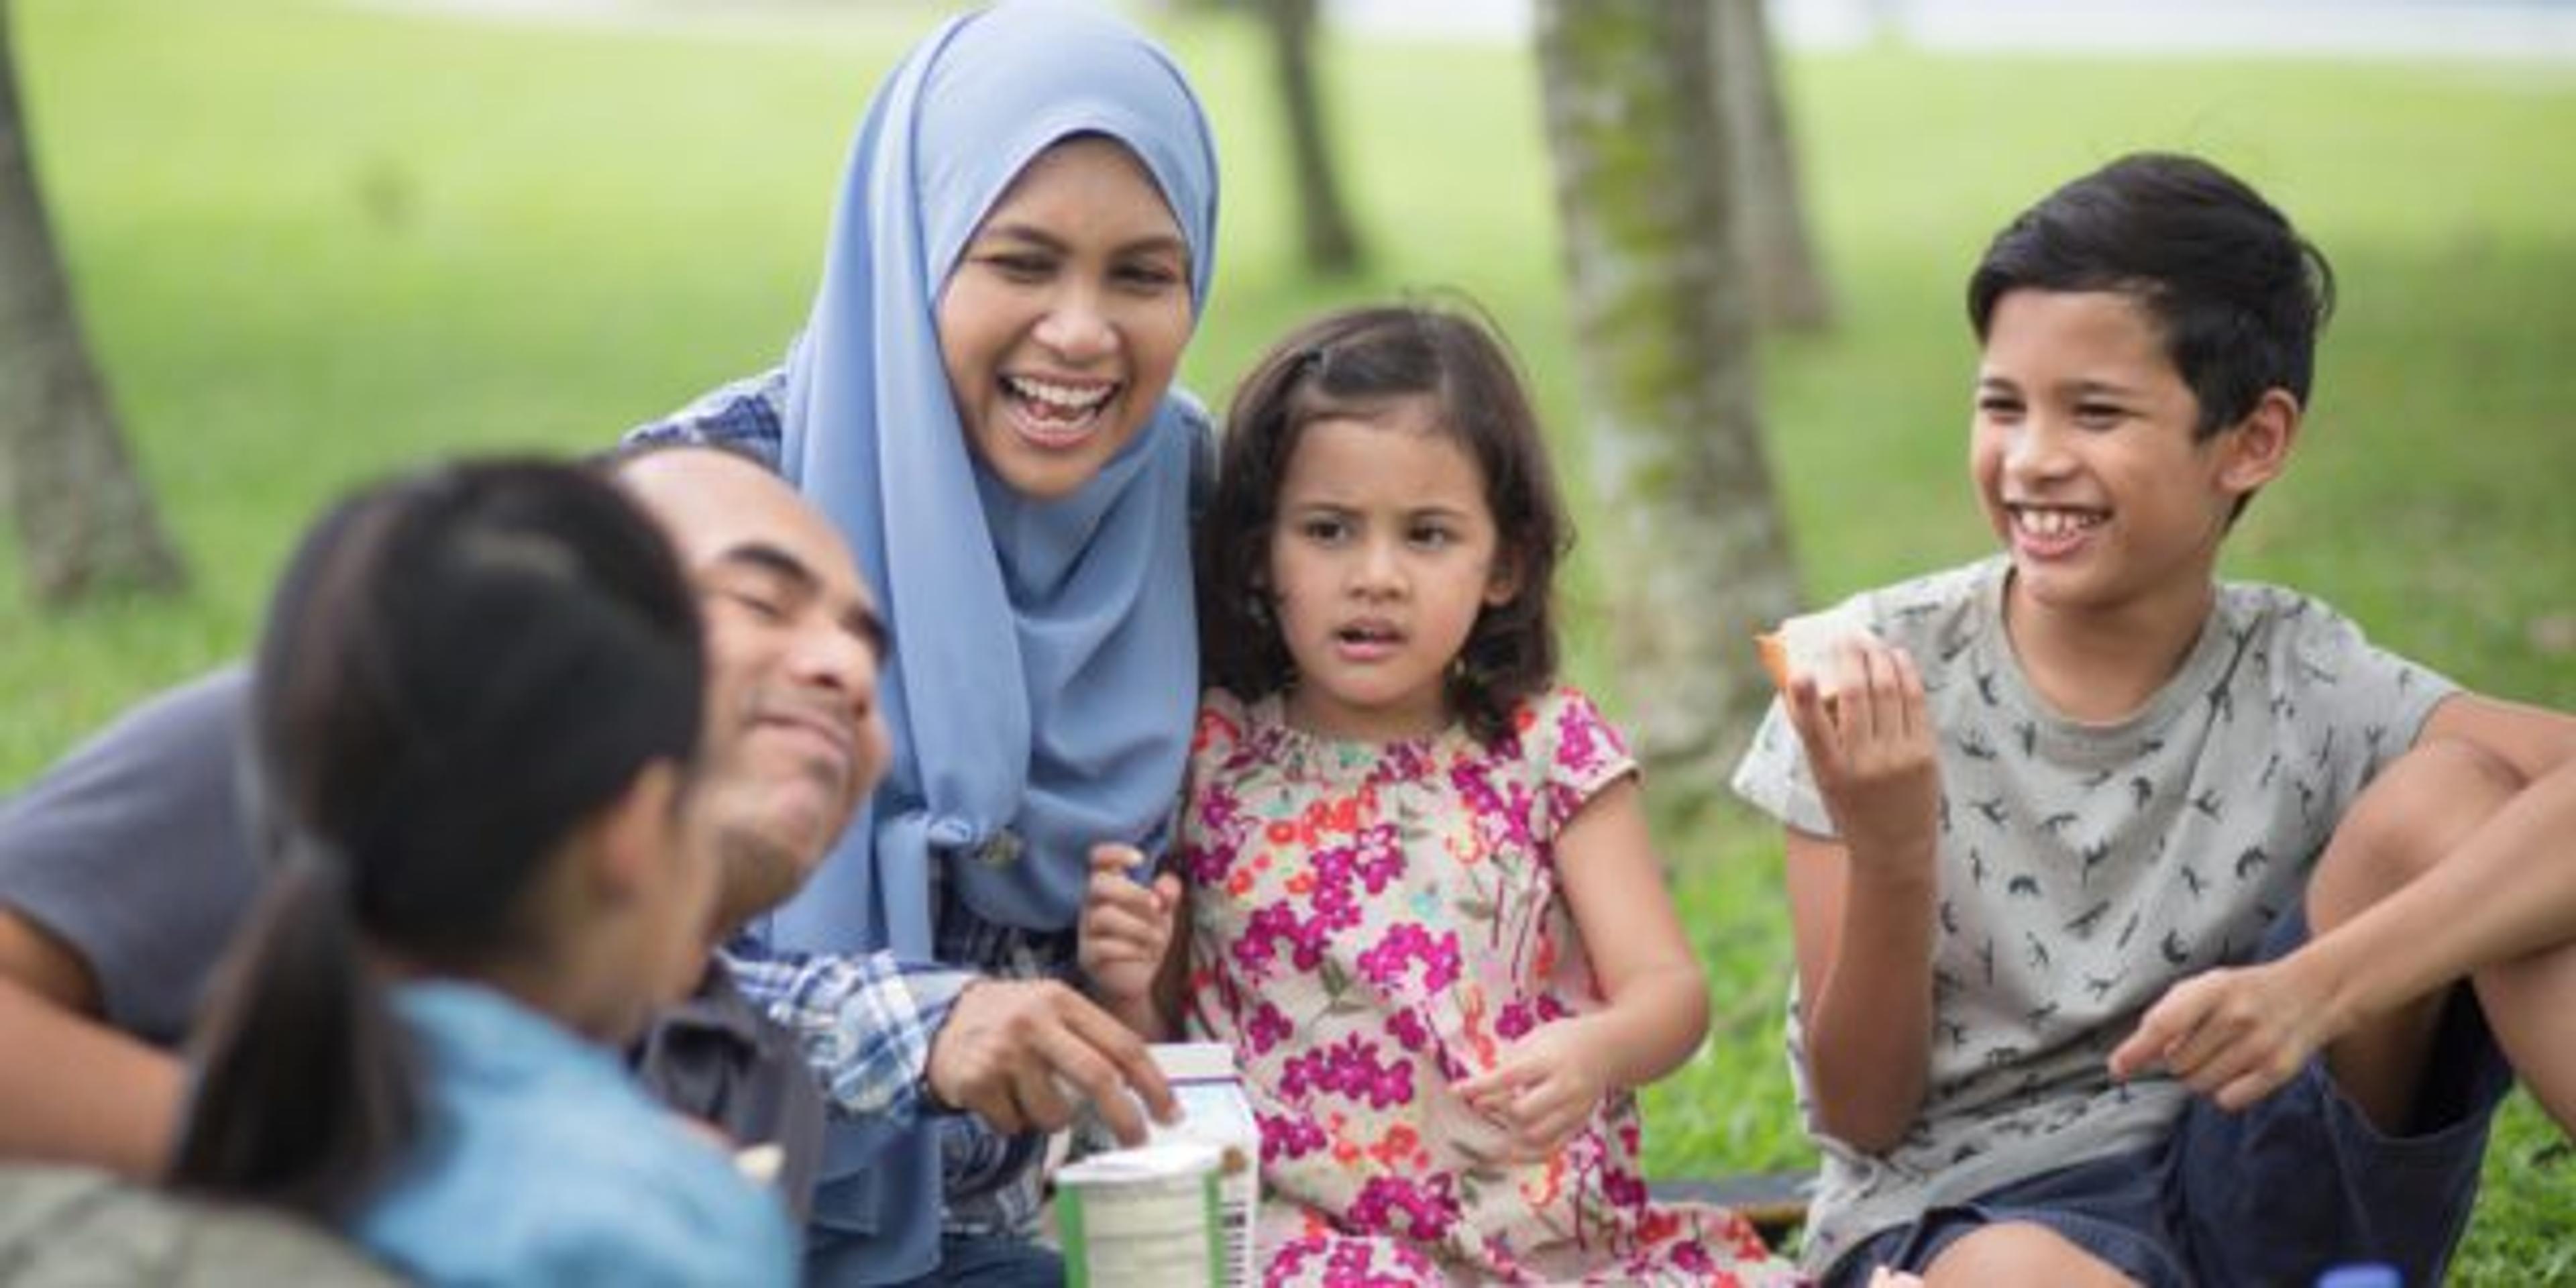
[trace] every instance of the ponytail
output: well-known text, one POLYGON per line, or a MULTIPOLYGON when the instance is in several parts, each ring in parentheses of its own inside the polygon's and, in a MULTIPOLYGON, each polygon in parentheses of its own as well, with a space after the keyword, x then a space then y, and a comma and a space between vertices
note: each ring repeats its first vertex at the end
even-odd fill
POLYGON ((458 465, 376 487, 346 501, 305 536, 272 598, 252 686, 252 744, 275 879, 223 966, 195 1055, 201 1075, 183 1125, 171 1181, 176 1188, 287 1209, 336 1226, 357 1213, 416 1134, 426 1091, 373 954, 390 954, 426 975, 476 978, 500 961, 543 961, 548 931, 531 898, 566 838, 656 762, 690 765, 704 709, 701 639, 693 602, 660 530, 608 482, 559 464, 501 461, 458 465))
POLYGON ((179 1143, 170 1183, 176 1189, 288 1209, 328 1225, 351 1213, 411 1139, 417 1099, 406 1041, 375 971, 365 957, 352 913, 348 869, 336 856, 305 853, 290 858, 260 902, 215 986, 196 1055, 200 1076, 179 1143))

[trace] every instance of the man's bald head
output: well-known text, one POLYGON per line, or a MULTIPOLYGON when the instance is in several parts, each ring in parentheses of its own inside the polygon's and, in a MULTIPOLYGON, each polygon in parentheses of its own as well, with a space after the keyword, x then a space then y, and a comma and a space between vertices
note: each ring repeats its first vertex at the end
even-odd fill
POLYGON ((719 938, 795 893, 885 771, 890 743, 876 706, 876 677, 886 638, 871 596, 843 539, 825 518, 767 468, 737 453, 703 446, 642 450, 611 462, 608 473, 664 526, 701 601, 707 634, 708 687, 707 761, 701 806, 722 841, 727 869, 716 931, 719 938))

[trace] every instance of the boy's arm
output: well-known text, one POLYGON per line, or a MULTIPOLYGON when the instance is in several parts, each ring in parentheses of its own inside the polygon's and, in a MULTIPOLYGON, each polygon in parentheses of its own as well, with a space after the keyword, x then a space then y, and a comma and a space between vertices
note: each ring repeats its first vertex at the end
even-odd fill
POLYGON ((1826 1133, 1863 1151, 1882 1152, 1900 1139, 1921 1105, 1928 1075, 1932 1008, 1930 963, 1935 884, 1927 861, 1919 875, 1907 872, 1902 862, 1878 863, 1858 872, 1845 846, 1793 829, 1786 829, 1786 873, 1797 961, 1805 1062, 1816 1123, 1826 1133))
POLYGON ((2223 1107, 2238 1108, 2271 1092, 2318 1050, 2361 1022, 2492 964, 2576 940, 2576 862, 2568 839, 2576 836, 2576 717, 2464 693, 2444 700, 2427 719, 2416 742, 2456 741, 2476 747, 2512 770, 2524 786, 2426 874, 2288 957, 2266 966, 2208 973, 2178 986, 2148 1011, 2137 1032, 2112 1055, 2113 1072, 2126 1076, 2152 1064, 2180 1062, 2228 1071, 2211 1090, 2223 1107))
POLYGON ((2417 737, 2417 744, 2450 739, 2471 744, 2507 763, 2527 784, 2536 784, 2569 763, 2576 762, 2576 715, 2464 692, 2445 698, 2431 711, 2417 737))
POLYGON ((177 1059, 97 1020, 95 990, 84 964, 65 946, 11 910, 0 908, 0 1158, 79 1162, 102 1166, 137 1181, 156 1181, 165 1169, 179 1114, 184 1079, 177 1059))
POLYGON ((1863 1151, 1882 1152, 1900 1139, 1920 1108, 1928 1074, 1932 1021, 1932 930, 1937 892, 1937 817, 1939 786, 1934 737, 1919 675, 1904 651, 1864 638, 1846 644, 1845 674, 1860 677, 1827 707, 1812 676, 1797 676, 1783 698, 1840 841, 1788 830, 1786 864, 1798 966, 1805 1063, 1815 1118, 1822 1131, 1863 1151))

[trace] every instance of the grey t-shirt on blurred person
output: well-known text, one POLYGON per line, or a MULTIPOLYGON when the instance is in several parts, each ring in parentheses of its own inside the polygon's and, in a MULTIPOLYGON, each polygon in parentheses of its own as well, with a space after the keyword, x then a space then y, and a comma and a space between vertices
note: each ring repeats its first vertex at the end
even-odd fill
POLYGON ((86 961, 97 983, 106 1020, 112 1027, 171 1048, 185 1037, 203 987, 235 928, 243 921, 264 880, 244 833, 248 669, 235 664, 163 693, 134 708, 0 806, 0 903, 59 938, 86 961))

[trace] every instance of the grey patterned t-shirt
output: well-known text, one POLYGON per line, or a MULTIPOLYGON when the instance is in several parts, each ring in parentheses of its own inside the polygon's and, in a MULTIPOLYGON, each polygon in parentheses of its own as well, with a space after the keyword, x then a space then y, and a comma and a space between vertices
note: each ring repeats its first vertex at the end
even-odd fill
MULTIPOLYGON (((2294 904, 2329 833, 2366 781, 2408 746, 2451 682, 2368 644, 2352 624, 2319 602, 2273 586, 2221 584, 2212 617, 2176 675, 2132 717, 2107 725, 2059 717, 2027 684, 2001 627, 2007 562, 1999 557, 1858 596, 1833 611, 1863 622, 1918 661, 1940 742, 1939 885, 1935 917, 1934 1018, 1927 1096, 1906 1136, 1885 1154, 1864 1154, 1814 1129, 1794 997, 1787 1025, 1792 1074, 1825 1160, 1803 1259, 1819 1273, 1867 1235, 2021 1178, 2153 1142, 2171 1127, 2188 1092, 2162 1077, 2114 1085, 2104 1061, 2170 983, 2205 968, 2247 959, 2273 920, 2294 904)), ((1776 700, 1733 780, 1737 794, 1802 832, 1833 836, 1795 733, 1776 700)))

